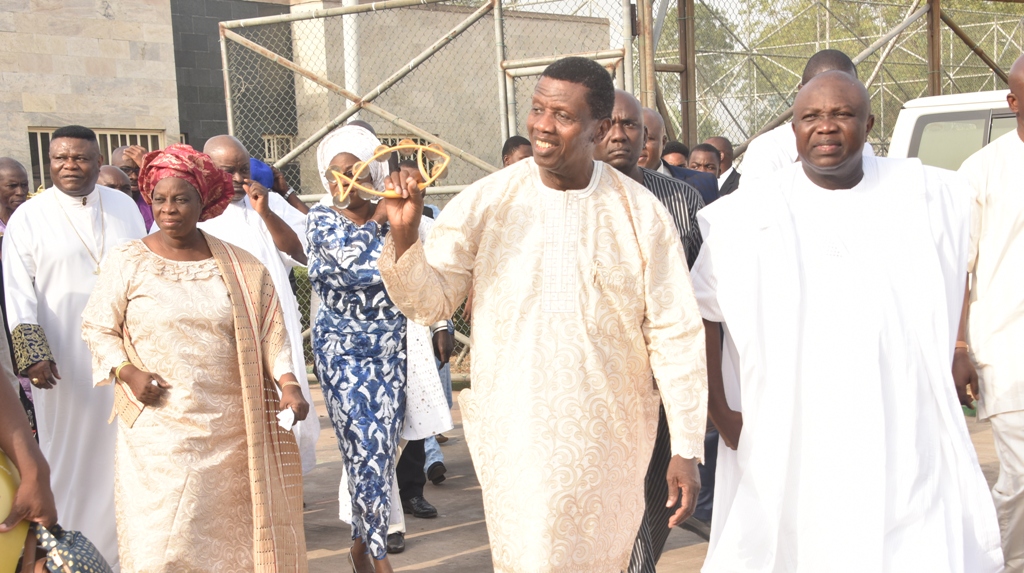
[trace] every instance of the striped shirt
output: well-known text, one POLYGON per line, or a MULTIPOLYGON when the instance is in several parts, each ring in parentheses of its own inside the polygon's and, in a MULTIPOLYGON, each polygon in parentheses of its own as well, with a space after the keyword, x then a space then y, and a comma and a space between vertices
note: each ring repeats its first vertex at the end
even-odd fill
POLYGON ((700 250, 702 238, 697 220, 697 213, 705 204, 699 192, 692 186, 682 181, 642 167, 643 185, 654 194, 666 208, 674 220, 685 250, 688 265, 692 267, 700 250))
MULTIPOLYGON (((678 507, 666 508, 668 490, 665 477, 671 457, 671 445, 665 413, 663 406, 660 411, 657 435, 645 482, 645 510, 632 553, 628 573, 654 573, 670 531, 667 526, 669 519, 678 507)), ((688 265, 692 267, 700 250, 702 239, 697 220, 697 212, 706 205, 697 190, 685 182, 642 167, 643 185, 655 195, 666 208, 674 220, 685 250, 688 265)))

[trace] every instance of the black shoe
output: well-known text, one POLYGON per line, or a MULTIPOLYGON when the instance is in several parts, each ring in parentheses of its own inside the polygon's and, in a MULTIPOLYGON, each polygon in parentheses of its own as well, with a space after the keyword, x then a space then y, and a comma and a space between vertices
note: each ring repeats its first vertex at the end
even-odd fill
POLYGON ((694 533, 706 541, 709 541, 710 535, 710 522, 706 522, 695 517, 691 516, 680 525, 681 528, 694 533))
POLYGON ((427 477, 435 486, 445 481, 446 466, 441 462, 436 462, 430 466, 427 472, 427 477))
POLYGON ((402 553, 405 549, 405 534, 401 532, 387 534, 387 540, 386 542, 388 554, 397 554, 402 553))
POLYGON ((403 501, 403 509, 406 514, 411 514, 415 517, 420 518, 433 518, 437 517, 437 509, 421 496, 417 496, 403 501))

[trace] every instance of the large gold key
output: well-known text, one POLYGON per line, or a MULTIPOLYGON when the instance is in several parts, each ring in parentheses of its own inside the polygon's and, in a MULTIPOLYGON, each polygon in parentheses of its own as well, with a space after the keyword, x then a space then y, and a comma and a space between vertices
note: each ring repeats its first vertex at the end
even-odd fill
POLYGON ((367 160, 354 163, 348 175, 335 168, 330 168, 329 173, 336 181, 339 192, 333 199, 336 206, 340 208, 347 208, 353 190, 366 198, 373 196, 385 198, 401 198, 400 194, 393 191, 379 191, 359 181, 373 162, 389 163, 391 173, 398 171, 398 160, 399 152, 406 152, 405 155, 414 154, 420 174, 424 181, 417 186, 421 191, 429 187, 446 173, 451 158, 439 144, 420 145, 409 139, 404 139, 394 146, 381 145, 376 148, 373 156, 367 160), (434 162, 431 167, 428 162, 434 162))

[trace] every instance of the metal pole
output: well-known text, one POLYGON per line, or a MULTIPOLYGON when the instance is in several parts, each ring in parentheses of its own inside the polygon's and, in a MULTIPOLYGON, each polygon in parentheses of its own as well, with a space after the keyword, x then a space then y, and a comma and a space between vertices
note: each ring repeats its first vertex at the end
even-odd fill
POLYGON ((324 18, 334 16, 361 13, 389 9, 432 4, 442 2, 447 0, 385 0, 385 1, 309 11, 221 22, 221 26, 228 29, 241 28, 324 18))
POLYGON ((692 144, 697 142, 698 132, 697 128, 698 122, 696 107, 696 67, 695 54, 696 50, 695 41, 695 7, 694 0, 677 0, 680 64, 685 67, 680 75, 680 93, 681 99, 680 130, 679 137, 692 144))
POLYGON ((467 162, 489 173, 496 172, 499 168, 485 161, 417 126, 374 104, 367 103, 362 106, 364 110, 374 114, 390 122, 394 125, 425 140, 442 145, 446 152, 467 162))
POLYGON ((619 49, 612 49, 600 51, 569 54, 565 54, 554 56, 547 56, 504 61, 500 66, 506 70, 511 70, 519 68, 542 66, 546 66, 551 64, 558 60, 568 57, 582 57, 598 61, 603 60, 623 58, 623 50, 619 49))
MULTIPOLYGON (((881 47, 900 34, 907 28, 930 11, 930 7, 926 5, 915 12, 894 28, 867 47, 851 60, 857 66, 881 47)), ((744 152, 751 140, 783 124, 792 117, 793 110, 791 107, 763 127, 756 133, 744 142, 736 147, 734 153, 737 157, 744 152)))
POLYGON ((989 57, 986 52, 969 37, 964 30, 959 27, 944 11, 940 12, 941 19, 951 30, 956 35, 988 66, 1004 83, 1008 84, 1008 76, 998 65, 998 64, 989 57))
POLYGON ((222 22, 219 26, 219 39, 222 63, 224 89, 228 130, 229 135, 235 135, 234 125, 233 108, 231 94, 229 72, 227 50, 224 26, 222 22))
MULTIPOLYGON (((341 125, 335 121, 341 121, 355 113, 360 109, 373 113, 426 140, 441 144, 450 154, 489 172, 497 171, 496 167, 474 156, 422 129, 375 105, 325 78, 298 65, 292 61, 244 38, 229 30, 225 30, 225 37, 239 43, 245 47, 322 86, 351 100, 356 103, 328 124, 341 125)), ((286 164, 317 142, 333 128, 326 126, 305 140, 274 164, 278 168, 286 164)))
POLYGON ((505 74, 502 68, 505 61, 505 51, 503 27, 503 19, 502 0, 494 0, 493 15, 494 22, 498 79, 499 115, 499 122, 502 140, 503 142, 510 137, 510 131, 507 113, 509 96, 505 80, 505 74))
POLYGON ((661 1, 658 7, 658 12, 654 19, 653 29, 654 33, 653 38, 653 44, 656 52, 660 43, 660 39, 663 31, 664 21, 667 15, 667 11, 670 0, 661 0, 661 1))
POLYGON ((928 0, 929 10, 927 32, 927 77, 928 93, 932 96, 941 95, 941 11, 940 0, 928 0))
MULTIPOLYGON (((520 77, 540 75, 549 66, 545 65, 510 69, 505 72, 508 76, 515 77, 520 77)), ((606 59, 598 59, 592 60, 604 67, 617 67, 622 60, 621 56, 616 58, 606 59)))
POLYGON ((633 40, 632 19, 632 6, 630 0, 622 0, 623 10, 623 26, 622 30, 623 38, 623 68, 624 90, 633 93, 634 89, 633 82, 633 51, 632 44, 633 40))
POLYGON ((653 9, 652 0, 638 0, 638 17, 640 24, 640 37, 639 41, 640 57, 640 72, 641 83, 640 100, 643 107, 656 108, 656 73, 654 67, 654 59, 655 49, 653 45, 653 9))
POLYGON ((510 94, 507 104, 506 113, 510 136, 518 134, 518 121, 516 107, 515 78, 505 73, 505 86, 506 92, 510 94))
MULTIPOLYGON (((866 88, 870 88, 870 87, 880 72, 884 63, 896 44, 899 36, 894 36, 886 45, 877 63, 869 77, 864 83, 866 88)), ((921 0, 915 0, 913 4, 909 6, 907 12, 904 17, 904 21, 914 12, 921 0)))

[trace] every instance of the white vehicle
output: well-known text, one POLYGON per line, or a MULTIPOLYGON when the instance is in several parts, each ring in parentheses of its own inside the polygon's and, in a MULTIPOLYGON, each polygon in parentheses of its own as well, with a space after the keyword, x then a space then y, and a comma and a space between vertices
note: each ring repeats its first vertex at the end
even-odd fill
POLYGON ((918 157, 925 164, 956 171, 967 158, 995 139, 1016 128, 1016 118, 1009 108, 1006 100, 1009 90, 1000 90, 919 98, 906 102, 900 112, 890 142, 888 156, 897 158, 918 157))

